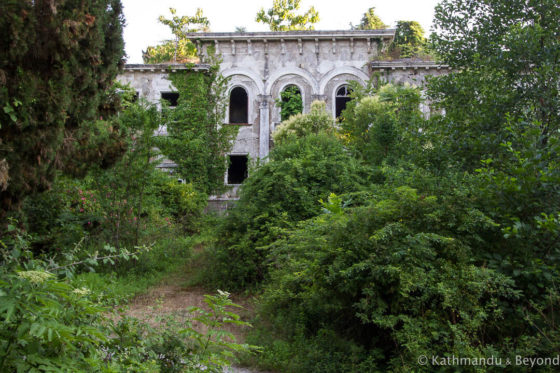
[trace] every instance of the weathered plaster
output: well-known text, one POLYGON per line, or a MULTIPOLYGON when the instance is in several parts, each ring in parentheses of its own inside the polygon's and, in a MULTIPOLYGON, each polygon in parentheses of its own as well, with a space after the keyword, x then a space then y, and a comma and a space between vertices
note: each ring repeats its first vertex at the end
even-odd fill
MULTIPOLYGON (((228 95, 234 87, 243 87, 248 95, 248 124, 240 126, 231 154, 247 154, 251 160, 266 159, 271 147, 271 134, 280 120, 280 110, 275 101, 280 98, 280 93, 289 85, 297 85, 302 93, 304 112, 308 112, 312 101, 317 99, 326 101, 328 110, 334 115, 336 90, 350 81, 357 81, 363 85, 374 75, 386 81, 424 86, 427 76, 435 76, 448 73, 448 67, 429 62, 414 60, 382 61, 376 60, 388 46, 394 35, 394 30, 361 30, 357 31, 312 31, 245 33, 194 33, 188 35, 197 45, 201 61, 207 61, 209 51, 213 49, 223 58, 220 66, 222 75, 229 78, 228 95)), ((123 74, 118 77, 121 82, 128 83, 139 92, 139 96, 159 105, 161 93, 173 90, 167 76, 168 72, 187 68, 181 65, 127 65, 123 74)), ((237 198, 237 186, 222 196, 212 197, 211 201, 218 202, 237 198)), ((422 109, 428 116, 430 107, 423 105, 422 109)), ((198 70, 208 69, 207 65, 197 65, 198 70)), ((223 123, 229 123, 229 110, 223 123)), ((161 133, 166 133, 163 127, 161 133)))

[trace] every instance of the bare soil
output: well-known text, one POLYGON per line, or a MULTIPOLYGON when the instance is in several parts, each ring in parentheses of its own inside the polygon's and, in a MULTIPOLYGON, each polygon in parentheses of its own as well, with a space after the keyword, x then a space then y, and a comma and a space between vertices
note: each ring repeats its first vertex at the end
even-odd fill
MULTIPOLYGON (((176 275, 176 277, 168 279, 165 283, 155 287, 145 294, 140 295, 134 298, 129 304, 126 314, 145 321, 154 326, 158 324, 162 316, 174 316, 177 321, 185 321, 192 318, 193 315, 186 310, 190 307, 197 307, 208 311, 210 310, 205 301, 204 294, 216 294, 216 291, 211 291, 198 286, 188 286, 180 284, 182 280, 180 275, 176 275)), ((240 315, 242 321, 250 321, 253 314, 253 306, 250 298, 237 295, 233 295, 229 298, 235 303, 244 308, 233 308, 229 310, 240 315)), ((244 343, 246 334, 249 328, 245 326, 240 326, 231 324, 227 324, 225 329, 234 335, 237 343, 244 343)), ((192 328, 204 334, 207 330, 206 326, 193 320, 192 328)))
MULTIPOLYGON (((196 307, 207 311, 211 310, 205 301, 205 294, 213 295, 217 294, 217 290, 208 289, 195 285, 191 285, 196 269, 202 267, 200 262, 202 247, 196 247, 192 259, 182 272, 177 273, 169 278, 159 285, 152 288, 146 293, 137 296, 130 301, 125 314, 147 322, 153 326, 157 326, 165 316, 172 316, 175 320, 180 322, 192 319, 194 315, 188 312, 188 307, 196 307)), ((254 305, 252 297, 233 294, 229 297, 234 303, 242 307, 227 310, 239 315, 242 321, 250 322, 254 314, 254 305)), ((230 324, 225 324, 224 329, 234 335, 236 343, 244 343, 249 327, 230 324)), ((224 373, 260 373, 253 370, 235 367, 225 369, 224 373)), ((191 326, 196 330, 202 333, 207 333, 207 326, 193 320, 191 326)))

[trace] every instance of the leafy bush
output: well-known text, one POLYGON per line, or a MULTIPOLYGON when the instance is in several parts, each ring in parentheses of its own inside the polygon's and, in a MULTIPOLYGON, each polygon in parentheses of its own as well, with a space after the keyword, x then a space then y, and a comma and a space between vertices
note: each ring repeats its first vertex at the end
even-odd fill
POLYGON ((334 121, 331 116, 326 110, 326 103, 321 101, 314 101, 311 105, 311 111, 307 114, 303 114, 300 112, 291 116, 280 124, 275 130, 273 134, 273 139, 276 144, 287 141, 291 138, 299 138, 311 134, 316 134, 322 132, 328 133, 334 131, 334 121))
MULTIPOLYGON (((379 186, 368 206, 353 208, 346 211, 332 208, 327 213, 303 222, 285 238, 274 243, 269 256, 273 262, 271 275, 264 292, 262 315, 267 315, 290 341, 297 336, 298 328, 302 328, 304 335, 318 336, 324 328, 364 349, 362 360, 373 357, 376 366, 403 371, 417 370, 417 357, 423 355, 484 356, 494 349, 492 337, 504 332, 501 322, 505 315, 502 304, 516 301, 521 297, 511 278, 473 262, 474 244, 480 241, 485 233, 490 234, 497 229, 495 223, 481 212, 472 207, 460 189, 436 197, 406 186, 396 188, 379 186)), ((339 364, 346 364, 341 357, 339 364)))
POLYGON ((290 85, 280 94, 281 98, 276 100, 276 104, 280 107, 280 113, 282 121, 285 121, 289 119, 293 116, 302 113, 303 109, 303 103, 301 93, 298 87, 294 85, 290 85))
POLYGON ((319 330, 316 335, 306 336, 301 329, 290 340, 278 339, 278 335, 266 330, 261 326, 248 339, 262 347, 261 353, 246 357, 246 361, 262 370, 285 372, 312 372, 316 373, 323 372, 337 373, 342 372, 373 372, 382 371, 377 365, 373 356, 368 356, 364 348, 349 340, 342 338, 333 331, 326 329, 319 330))
POLYGON ((84 371, 89 365, 85 360, 95 355, 96 347, 105 340, 105 336, 96 325, 101 320, 104 309, 89 300, 86 289, 76 289, 66 283, 58 281, 55 276, 42 270, 22 270, 11 272, 2 271, 0 286, 0 318, 2 325, 0 336, 2 359, 0 366, 1 371, 29 371, 36 369, 43 371, 55 370, 84 371))
POLYGON ((283 143, 273 149, 268 162, 254 170, 241 187, 240 199, 234 208, 228 211, 228 215, 217 231, 218 243, 209 253, 214 263, 211 275, 216 283, 229 288, 238 288, 257 283, 266 277, 267 267, 265 261, 268 245, 281 235, 282 228, 291 227, 295 222, 312 217, 320 212, 319 199, 326 199, 331 192, 347 193, 359 190, 367 174, 367 170, 361 166, 347 152, 339 141, 331 135, 321 133, 308 135, 290 142, 283 143))
POLYGON ((165 176, 160 179, 157 192, 168 213, 188 232, 197 232, 200 221, 202 217, 202 213, 207 204, 208 199, 207 195, 196 190, 192 183, 180 183, 168 177, 165 176))
POLYGON ((343 113, 343 120, 340 130, 340 135, 345 143, 356 157, 368 163, 379 165, 385 160, 391 162, 410 154, 418 151, 419 137, 425 122, 419 107, 421 100, 418 88, 407 85, 398 85, 386 84, 377 89, 371 86, 364 88, 353 84, 352 95, 354 99, 349 102, 343 113))
POLYGON ((1 264, 0 275, 0 371, 89 371, 110 372, 121 371, 154 372, 205 371, 222 372, 224 366, 229 365, 234 352, 248 352, 252 347, 235 343, 232 334, 223 330, 225 324, 246 324, 239 320, 239 316, 231 311, 231 307, 240 307, 229 301, 229 294, 220 291, 217 296, 205 296, 210 311, 192 308, 192 317, 185 325, 170 318, 162 328, 153 328, 144 322, 135 319, 122 317, 117 321, 106 317, 108 309, 101 306, 101 302, 112 304, 109 299, 101 299, 102 295, 83 286, 75 287, 67 280, 81 262, 93 265, 117 257, 128 259, 136 256, 123 251, 111 257, 91 257, 82 261, 56 262, 37 259, 29 249, 28 236, 19 232, 11 224, 8 235, 0 243, 1 264), (209 328, 204 334, 192 328, 189 321, 194 320, 209 328), (66 280, 59 279, 57 272, 66 274, 66 280))

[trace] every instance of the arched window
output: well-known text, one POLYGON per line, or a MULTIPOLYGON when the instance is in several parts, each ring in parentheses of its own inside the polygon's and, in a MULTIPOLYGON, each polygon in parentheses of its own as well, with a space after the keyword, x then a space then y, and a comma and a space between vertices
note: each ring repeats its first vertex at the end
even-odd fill
POLYGON ((289 85, 284 88, 280 95, 281 97, 277 103, 280 107, 281 120, 284 121, 293 115, 303 112, 303 104, 302 95, 300 90, 298 86, 294 85, 289 85))
POLYGON ((234 124, 248 124, 248 95, 245 89, 241 87, 236 87, 230 92, 229 111, 229 123, 234 124))
POLYGON ((342 114, 342 112, 346 107, 347 103, 352 99, 349 96, 351 92, 351 89, 346 85, 342 85, 344 86, 339 87, 336 93, 335 100, 335 110, 336 118, 340 118, 342 114))

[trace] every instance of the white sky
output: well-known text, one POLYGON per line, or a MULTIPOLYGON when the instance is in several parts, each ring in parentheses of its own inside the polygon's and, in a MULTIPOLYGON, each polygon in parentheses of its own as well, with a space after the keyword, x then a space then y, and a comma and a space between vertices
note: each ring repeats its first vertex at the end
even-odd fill
MULTIPOLYGON (((267 9, 271 7, 273 0, 122 0, 126 22, 126 27, 124 31, 125 46, 128 57, 127 63, 142 63, 141 53, 150 45, 155 45, 164 40, 172 38, 168 27, 160 24, 157 20, 160 15, 171 16, 168 9, 172 7, 177 9, 177 15, 194 15, 196 8, 202 8, 205 16, 209 18, 211 31, 218 32, 233 32, 237 26, 245 27, 248 32, 255 31, 268 31, 267 25, 255 22, 256 14, 261 7, 267 9)), ((349 23, 357 24, 367 9, 373 6, 383 22, 393 27, 398 20, 415 20, 421 24, 428 35, 431 25, 435 6, 439 0, 302 0, 301 10, 306 10, 312 5, 319 12, 320 22, 315 25, 316 30, 340 30, 349 29, 349 23)))

